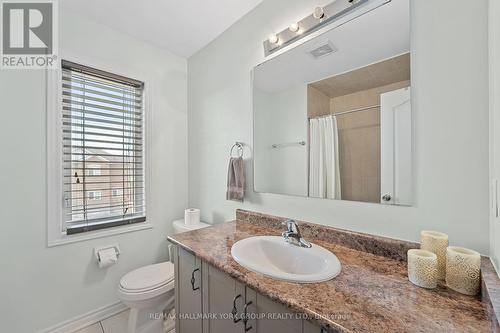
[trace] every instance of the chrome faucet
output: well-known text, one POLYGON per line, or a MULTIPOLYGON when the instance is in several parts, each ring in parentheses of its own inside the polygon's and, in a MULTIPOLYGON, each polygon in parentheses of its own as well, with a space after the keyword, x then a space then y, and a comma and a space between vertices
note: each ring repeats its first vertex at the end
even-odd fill
POLYGON ((286 242, 288 242, 297 246, 308 248, 312 248, 312 244, 304 239, 301 235, 299 228, 295 220, 290 219, 283 222, 282 221, 282 225, 286 226, 287 230, 282 233, 282 235, 286 242))

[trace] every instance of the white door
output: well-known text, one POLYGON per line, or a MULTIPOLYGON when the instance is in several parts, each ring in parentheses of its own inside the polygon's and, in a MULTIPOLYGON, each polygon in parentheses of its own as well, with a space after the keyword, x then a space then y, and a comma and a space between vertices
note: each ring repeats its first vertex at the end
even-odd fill
POLYGON ((410 205, 413 197, 412 188, 413 177, 412 168, 412 130, 411 99, 410 88, 408 87, 381 94, 381 203, 389 204, 410 205))

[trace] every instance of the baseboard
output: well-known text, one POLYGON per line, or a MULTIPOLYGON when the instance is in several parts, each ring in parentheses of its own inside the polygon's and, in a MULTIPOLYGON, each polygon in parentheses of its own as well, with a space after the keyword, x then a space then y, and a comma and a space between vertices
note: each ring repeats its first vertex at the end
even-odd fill
POLYGON ((37 332, 38 333, 72 333, 110 317, 127 309, 127 306, 121 302, 117 302, 112 304, 98 308, 82 315, 77 316, 71 319, 37 332))

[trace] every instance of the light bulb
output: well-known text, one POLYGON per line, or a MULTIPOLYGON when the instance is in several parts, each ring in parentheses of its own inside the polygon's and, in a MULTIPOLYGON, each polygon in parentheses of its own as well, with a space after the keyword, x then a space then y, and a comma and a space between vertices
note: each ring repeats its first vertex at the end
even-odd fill
POLYGON ((324 11, 322 7, 317 7, 314 9, 313 16, 313 17, 317 19, 321 19, 325 17, 324 11))
POLYGON ((277 35, 273 34, 271 34, 268 39, 270 43, 274 44, 278 43, 279 39, 277 35))
POLYGON ((298 23, 293 23, 289 26, 289 30, 293 32, 297 32, 299 31, 299 27, 298 23))

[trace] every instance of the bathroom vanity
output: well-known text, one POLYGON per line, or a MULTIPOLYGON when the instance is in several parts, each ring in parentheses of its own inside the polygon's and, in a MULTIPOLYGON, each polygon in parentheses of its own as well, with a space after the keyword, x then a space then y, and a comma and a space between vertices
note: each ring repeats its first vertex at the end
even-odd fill
POLYGON ((272 300, 217 268, 198 258, 181 247, 178 250, 178 259, 176 265, 178 269, 178 290, 176 306, 180 315, 177 321, 177 329, 181 332, 258 332, 275 332, 306 333, 321 332, 321 328, 302 319, 300 314, 291 313, 285 306, 272 300), (256 316, 260 313, 273 314, 274 318, 256 316), (199 314, 203 314, 203 318, 195 318, 199 314))
MULTIPOLYGON (((301 284, 274 279, 248 270, 239 265, 231 256, 231 246, 239 240, 255 236, 280 235, 283 230, 281 223, 284 219, 238 209, 236 221, 216 225, 208 228, 170 236, 168 240, 176 245, 175 265, 176 271, 176 332, 183 333, 260 332, 302 332, 306 333, 321 332, 494 332, 499 326, 487 296, 483 280, 483 296, 471 297, 460 294, 441 286, 434 290, 419 288, 408 281, 407 274, 406 253, 409 248, 416 248, 418 244, 337 229, 305 222, 299 223, 304 238, 333 252, 339 259, 342 265, 342 272, 333 279, 325 282, 301 284)), ((488 259, 484 257, 482 270, 485 277, 495 272, 488 259)))

